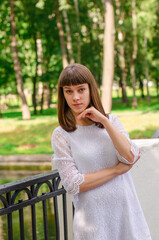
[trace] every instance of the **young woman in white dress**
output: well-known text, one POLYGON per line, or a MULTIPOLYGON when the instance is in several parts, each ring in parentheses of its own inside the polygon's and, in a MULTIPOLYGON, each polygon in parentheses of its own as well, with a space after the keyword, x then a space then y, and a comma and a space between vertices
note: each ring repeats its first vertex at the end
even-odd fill
POLYGON ((105 114, 104 110, 102 106, 95 80, 91 72, 84 66, 78 63, 67 66, 61 73, 58 84, 58 114, 59 126, 53 131, 52 140, 52 145, 54 152, 54 163, 58 169, 63 185, 73 201, 75 209, 74 222, 74 240, 151 240, 150 233, 144 215, 137 197, 133 182, 129 171, 140 157, 140 152, 138 148, 130 139, 128 134, 124 129, 118 118, 112 114, 105 114))

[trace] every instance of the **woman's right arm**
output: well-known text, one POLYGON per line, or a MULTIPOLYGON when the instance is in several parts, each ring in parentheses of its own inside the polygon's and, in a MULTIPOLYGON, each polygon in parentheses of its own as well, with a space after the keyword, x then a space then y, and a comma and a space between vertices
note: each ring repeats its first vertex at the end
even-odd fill
POLYGON ((119 164, 114 167, 110 168, 107 168, 93 173, 87 174, 81 174, 78 170, 78 169, 72 157, 71 152, 68 141, 67 140, 65 136, 58 130, 53 133, 52 140, 52 146, 55 154, 54 155, 54 162, 58 169, 63 185, 65 189, 69 194, 74 195, 80 192, 84 192, 92 189, 102 185, 103 184, 109 181, 117 176, 122 174, 130 170, 133 165, 128 165, 120 162, 119 164))
POLYGON ((133 165, 129 165, 122 163, 120 163, 115 166, 116 167, 108 168, 104 169, 97 172, 92 173, 88 174, 85 174, 84 177, 85 180, 84 181, 80 186, 79 192, 84 192, 92 189, 102 185, 107 182, 120 175, 125 173, 131 169, 133 165))

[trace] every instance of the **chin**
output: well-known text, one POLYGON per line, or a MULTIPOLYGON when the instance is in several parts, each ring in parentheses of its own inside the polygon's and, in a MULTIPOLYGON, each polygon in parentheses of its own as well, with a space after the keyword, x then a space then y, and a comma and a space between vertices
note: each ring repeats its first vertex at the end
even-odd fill
POLYGON ((77 115, 81 114, 84 110, 83 108, 83 110, 79 110, 73 111, 73 114, 77 116, 77 115))
POLYGON ((71 110, 75 113, 74 114, 78 115, 82 113, 88 106, 82 106, 82 108, 77 109, 73 109, 71 110))
POLYGON ((74 111, 75 114, 78 115, 82 113, 83 111, 84 110, 80 111, 81 110, 77 111, 74 111))

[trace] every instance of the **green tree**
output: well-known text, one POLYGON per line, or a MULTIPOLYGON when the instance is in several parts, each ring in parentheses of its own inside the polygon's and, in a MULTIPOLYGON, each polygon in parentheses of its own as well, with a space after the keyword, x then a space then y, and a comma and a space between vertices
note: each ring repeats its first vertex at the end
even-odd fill
POLYGON ((14 0, 10 0, 11 16, 10 14, 11 20, 11 44, 13 53, 14 67, 17 83, 17 90, 21 100, 22 116, 23 119, 30 119, 31 116, 30 115, 29 107, 28 107, 25 95, 23 89, 23 81, 21 68, 19 59, 18 54, 18 48, 16 36, 16 28, 15 15, 14 4, 14 0))
POLYGON ((104 49, 103 72, 103 76, 102 95, 102 101, 104 108, 107 113, 111 112, 112 102, 112 87, 114 76, 114 41, 115 35, 114 16, 114 12, 113 1, 109 0, 105 0, 105 20, 104 39, 104 49))

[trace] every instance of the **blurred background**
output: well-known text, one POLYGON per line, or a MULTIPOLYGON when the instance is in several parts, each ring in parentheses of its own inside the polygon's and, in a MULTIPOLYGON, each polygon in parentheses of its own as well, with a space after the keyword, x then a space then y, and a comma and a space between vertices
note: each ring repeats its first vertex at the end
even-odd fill
MULTIPOLYGON (((150 139, 159 127, 159 13, 159 0, 144 0, 140 1, 134 0, 64 0, 0 0, 0 6, 0 175, 1 173, 0 184, 12 181, 22 177, 32 175, 39 172, 51 170, 51 157, 53 153, 50 142, 53 129, 58 126, 57 115, 57 84, 59 75, 63 68, 72 63, 77 62, 87 66, 95 77, 106 113, 111 112, 117 115, 132 139, 150 139)), ((0 219, 0 224, 5 232, 5 226, 0 219)), ((2 234, 5 240, 5 233, 2 234)))
MULTIPOLYGON (((57 84, 59 75, 62 69, 70 63, 77 62, 84 64, 89 68, 95 77, 106 112, 111 112, 117 115, 132 139, 145 138, 151 138, 159 126, 159 43, 159 0, 146 0, 140 1, 130 0, 126 1, 122 0, 107 1, 101 0, 55 0, 1 0, 0 9, 0 153, 1 157, 11 155, 53 154, 50 142, 52 131, 58 125, 57 118, 57 84)), ((14 168, 8 165, 0 167, 2 171, 14 168)), ((47 166, 39 165, 36 169, 51 169, 47 166)), ((35 167, 27 166, 33 169, 35 167)))

